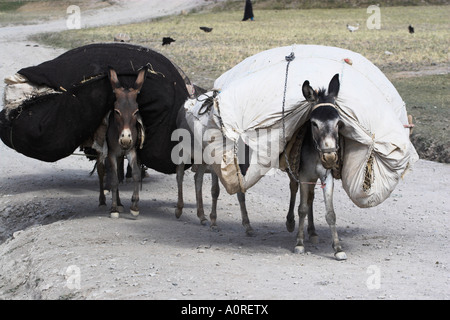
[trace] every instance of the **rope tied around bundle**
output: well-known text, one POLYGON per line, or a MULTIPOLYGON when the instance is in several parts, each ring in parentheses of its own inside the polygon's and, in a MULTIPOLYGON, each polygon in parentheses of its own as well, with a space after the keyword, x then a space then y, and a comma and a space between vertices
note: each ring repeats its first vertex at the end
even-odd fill
POLYGON ((207 96, 205 99, 201 100, 197 98, 197 101, 202 102, 203 102, 198 112, 199 115, 203 115, 209 112, 214 104, 214 100, 217 96, 219 94, 219 90, 215 90, 214 88, 213 93, 211 96, 207 96))
POLYGON ((287 61, 285 77, 284 90, 283 94, 282 107, 282 129, 284 145, 283 152, 285 157, 286 165, 286 170, 291 177, 298 183, 300 183, 299 179, 298 178, 294 173, 291 168, 287 153, 286 152, 287 143, 286 139, 285 124, 285 105, 287 86, 289 70, 290 63, 295 59, 295 55, 293 51, 287 56, 285 56, 285 60, 287 61))

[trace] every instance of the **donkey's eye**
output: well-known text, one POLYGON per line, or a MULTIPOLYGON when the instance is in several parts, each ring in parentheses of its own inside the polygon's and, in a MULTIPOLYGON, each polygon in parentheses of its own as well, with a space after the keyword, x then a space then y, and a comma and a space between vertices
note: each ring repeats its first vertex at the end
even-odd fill
POLYGON ((311 123, 314 128, 318 128, 318 124, 315 122, 311 122, 311 123))
POLYGON ((114 109, 115 114, 119 116, 121 116, 121 113, 118 109, 114 109))
POLYGON ((138 116, 139 114, 139 110, 137 110, 133 112, 133 116, 138 116))

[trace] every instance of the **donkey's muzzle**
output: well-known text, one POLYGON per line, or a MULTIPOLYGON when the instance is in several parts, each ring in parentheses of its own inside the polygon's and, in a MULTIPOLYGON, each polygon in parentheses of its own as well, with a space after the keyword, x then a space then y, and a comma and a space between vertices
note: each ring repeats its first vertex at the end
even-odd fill
POLYGON ((127 129, 124 129, 121 133, 119 137, 119 142, 120 146, 124 149, 128 149, 132 147, 133 146, 133 142, 131 130, 127 129))
POLYGON ((325 169, 330 169, 334 168, 337 164, 338 160, 338 156, 337 152, 323 152, 325 153, 321 153, 321 160, 322 164, 325 169))

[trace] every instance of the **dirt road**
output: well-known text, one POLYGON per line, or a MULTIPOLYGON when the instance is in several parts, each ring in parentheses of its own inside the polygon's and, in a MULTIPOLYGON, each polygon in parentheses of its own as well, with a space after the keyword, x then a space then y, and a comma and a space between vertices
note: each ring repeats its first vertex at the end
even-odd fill
MULTIPOLYGON (((135 220, 126 212, 117 221, 109 218, 109 209, 97 207, 97 177, 88 175, 94 164, 83 157, 72 156, 53 163, 44 163, 24 156, 0 143, 0 299, 346 299, 450 299, 450 251, 448 238, 450 222, 450 165, 420 160, 384 203, 372 209, 361 209, 353 205, 338 181, 335 193, 338 232, 349 259, 339 262, 334 259, 329 229, 324 217, 324 206, 320 189, 316 192, 315 208, 316 226, 320 239, 318 244, 307 243, 307 254, 294 255, 295 233, 286 232, 285 221, 289 198, 288 177, 280 172, 265 177, 247 192, 247 205, 255 237, 245 236, 236 197, 227 194, 222 187, 218 208, 219 232, 199 224, 196 214, 192 172, 188 171, 185 180, 185 210, 180 219, 175 219, 176 189, 175 176, 150 171, 150 177, 144 180, 140 203, 141 215, 135 220)), ((21 36, 13 40, 0 27, 0 41, 2 45, 0 74, 8 75, 23 67, 53 58, 63 51, 34 46, 21 36)), ((132 190, 131 183, 121 186, 125 206, 128 213, 132 190)), ((206 210, 210 209, 209 176, 204 187, 206 210)))

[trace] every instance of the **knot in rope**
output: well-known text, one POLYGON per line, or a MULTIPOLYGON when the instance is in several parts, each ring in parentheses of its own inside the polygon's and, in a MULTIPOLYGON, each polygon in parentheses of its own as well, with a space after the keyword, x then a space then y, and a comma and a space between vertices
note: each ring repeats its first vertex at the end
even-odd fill
POLYGON ((294 52, 291 52, 290 55, 289 55, 285 57, 286 61, 290 62, 294 60, 295 59, 295 55, 294 52))
POLYGON ((217 90, 213 90, 213 92, 212 96, 210 96, 202 100, 197 99, 199 102, 204 101, 198 112, 199 115, 203 115, 209 112, 214 104, 214 100, 217 96, 219 93, 219 91, 217 90))

